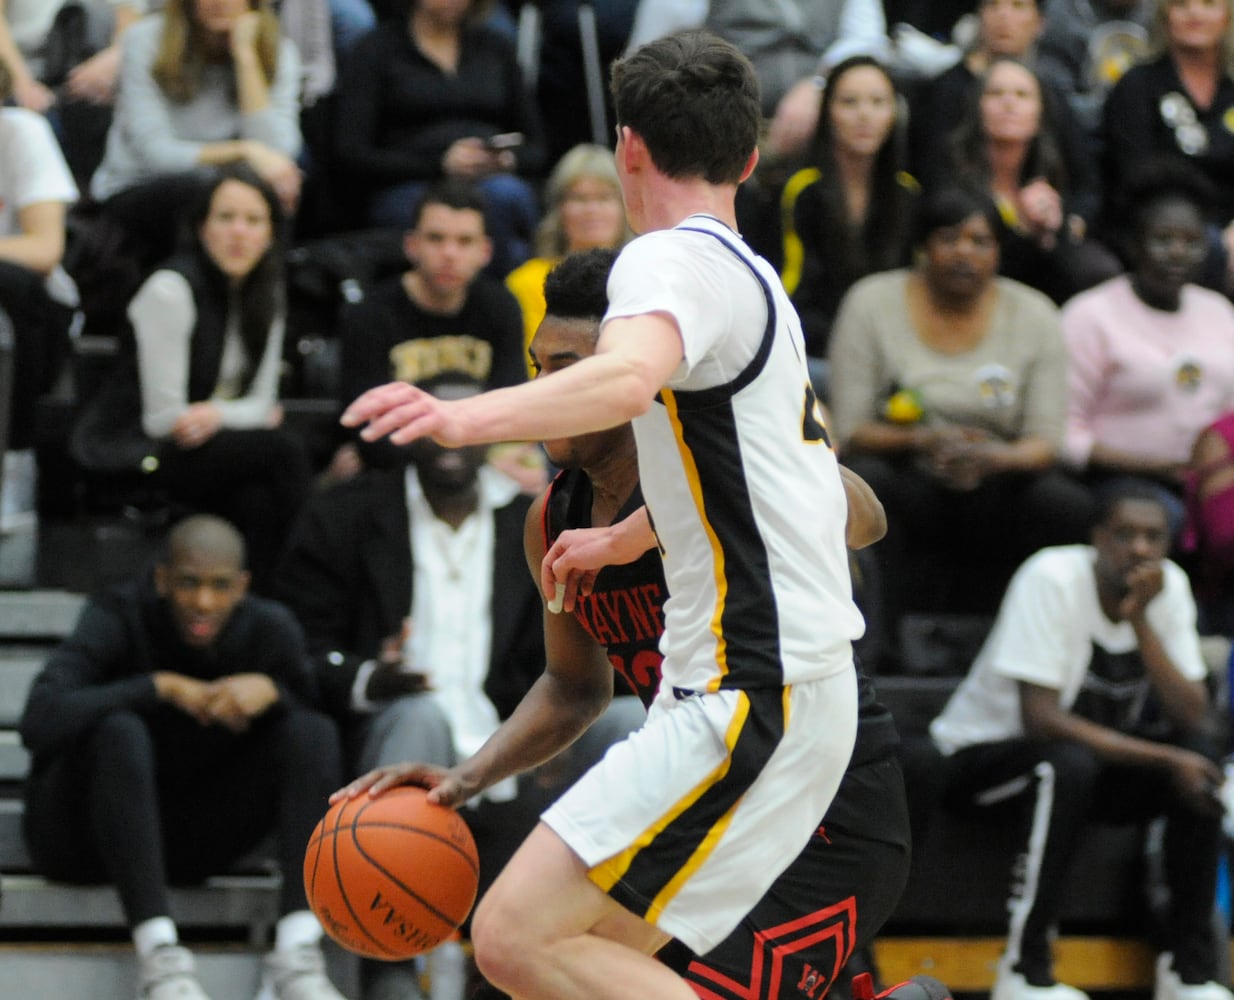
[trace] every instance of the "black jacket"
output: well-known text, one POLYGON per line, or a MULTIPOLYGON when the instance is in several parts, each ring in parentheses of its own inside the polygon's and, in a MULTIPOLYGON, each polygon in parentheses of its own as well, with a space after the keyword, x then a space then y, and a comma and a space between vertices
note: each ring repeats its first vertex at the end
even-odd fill
MULTIPOLYGON (((156 592, 151 574, 103 592, 87 604, 72 634, 53 652, 31 688, 20 725, 22 741, 33 755, 35 771, 59 754, 71 751, 75 743, 109 712, 124 708, 139 711, 172 734, 183 727, 186 741, 198 738, 202 728, 190 717, 158 700, 152 676, 156 671, 172 671, 207 681, 236 673, 262 673, 271 677, 280 691, 280 706, 290 698, 309 705, 314 701, 312 677, 306 661, 303 631, 288 610, 275 602, 250 595, 240 601, 212 647, 199 650, 182 642, 165 601, 156 592)), ((219 738, 227 738, 227 732, 219 728, 219 738)))
MULTIPOLYGON (((300 515, 275 579, 275 593, 293 610, 305 628, 325 707, 343 721, 351 714, 351 689, 360 664, 377 656, 383 639, 398 634, 412 604, 413 559, 403 469, 372 471, 312 498, 300 515)), ((523 525, 531 500, 521 495, 495 513, 495 548, 493 564, 491 655, 484 690, 502 718, 507 717, 543 670, 545 658, 540 594, 526 567, 523 549, 523 525)))

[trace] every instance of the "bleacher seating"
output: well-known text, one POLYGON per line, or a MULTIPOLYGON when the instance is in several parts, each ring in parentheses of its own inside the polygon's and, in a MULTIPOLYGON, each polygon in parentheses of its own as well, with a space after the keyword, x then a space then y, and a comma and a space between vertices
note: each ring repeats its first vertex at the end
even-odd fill
MULTIPOLYGON (((16 730, 28 690, 50 648, 73 627, 84 598, 65 591, 0 591, 0 969, 0 997, 54 996, 59 1000, 118 1000, 132 996, 137 970, 119 902, 112 886, 75 886, 48 880, 33 872, 21 831, 21 785, 30 763, 16 730)), ((172 892, 172 912, 185 938, 200 956, 203 982, 219 996, 252 996, 256 992, 261 956, 269 945, 277 916, 280 876, 263 852, 200 885, 175 887, 172 892)), ((335 982, 346 983, 355 977, 355 962, 333 947, 327 952, 335 982)))
MULTIPOLYGON (((50 882, 32 873, 20 832, 20 784, 30 763, 14 730, 28 689, 49 647, 71 628, 85 593, 100 585, 132 574, 151 553, 156 524, 112 496, 110 502, 65 462, 63 447, 78 398, 73 379, 40 404, 40 467, 67 494, 40 526, 38 585, 64 590, 0 591, 0 964, 4 969, 0 997, 48 995, 105 999, 130 995, 136 971, 118 903, 111 887, 77 887, 50 882)), ((901 905, 874 947, 881 978, 890 983, 922 972, 943 979, 957 992, 989 991, 1005 932, 1005 889, 1017 844, 993 823, 950 815, 940 808, 931 816, 924 841, 915 846, 914 871, 901 905)), ((1076 861, 1079 878, 1064 907, 1056 971, 1060 979, 1090 991, 1141 991, 1152 987, 1154 953, 1146 938, 1142 839, 1134 828, 1094 828, 1076 861)), ((261 951, 276 918, 278 875, 269 867, 218 875, 202 886, 178 887, 172 896, 175 913, 192 944, 194 934, 210 942, 201 954, 202 981, 219 996, 246 996, 254 993, 261 951)), ((926 655, 917 672, 877 678, 876 683, 908 743, 925 738, 926 727, 963 676, 967 661, 941 665, 926 655)), ((285 399, 288 420, 312 440, 329 441, 337 411, 334 399, 285 399)), ((100 339, 83 338, 77 349, 77 380, 98 377, 115 346, 100 339)), ((335 982, 355 980, 355 963, 332 947, 328 952, 335 982)), ((969 634, 972 623, 967 620, 951 631, 969 634)), ((1211 658, 1224 665, 1224 649, 1211 658)))
MULTIPOLYGON (((928 810, 921 842, 915 843, 912 873, 901 902, 873 949, 883 980, 894 983, 919 973, 936 976, 957 992, 988 991, 992 986, 1007 927, 1006 897, 1015 856, 1021 845, 1013 832, 989 817, 958 815, 936 804, 928 810)), ((1144 830, 1135 826, 1093 826, 1087 831, 1074 862, 1074 878, 1061 911, 1055 973, 1060 980, 1090 992, 1151 990, 1156 952, 1151 947, 1144 830)), ((874 680, 881 700, 891 709, 904 743, 906 781, 919 780, 929 764, 927 727, 963 678, 968 662, 941 663, 927 657, 936 672, 882 676, 874 680)), ((1212 669, 1224 668, 1230 646, 1219 638, 1205 643, 1205 653, 1212 669)), ((942 621, 943 631, 971 633, 973 623, 968 617, 953 623, 942 621)), ((1229 932, 1219 911, 1214 917, 1229 932)), ((1228 954, 1224 977, 1229 978, 1228 954)))

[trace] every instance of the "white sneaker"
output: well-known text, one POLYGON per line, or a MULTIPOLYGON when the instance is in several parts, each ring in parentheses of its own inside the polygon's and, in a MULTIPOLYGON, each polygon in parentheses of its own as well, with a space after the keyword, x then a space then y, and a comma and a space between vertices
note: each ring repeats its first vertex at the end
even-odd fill
POLYGON ((293 949, 271 951, 264 959, 263 965, 262 986, 255 1000, 347 1000, 330 981, 325 972, 325 958, 318 945, 304 945, 293 949))
POLYGON ((1000 962, 991 1000, 1089 1000, 1088 995, 1077 988, 1057 982, 1049 986, 1038 986, 1030 985, 1022 974, 1011 970, 1005 962, 1000 962))
POLYGON ((164 944, 156 948, 148 955, 139 959, 139 1000, 210 1000, 197 979, 195 963, 191 952, 179 945, 164 944))
POLYGON ((1157 960, 1154 994, 1154 1000, 1234 1000, 1234 996, 1229 989, 1213 981, 1197 984, 1183 984, 1172 966, 1172 954, 1167 952, 1160 954, 1157 960))

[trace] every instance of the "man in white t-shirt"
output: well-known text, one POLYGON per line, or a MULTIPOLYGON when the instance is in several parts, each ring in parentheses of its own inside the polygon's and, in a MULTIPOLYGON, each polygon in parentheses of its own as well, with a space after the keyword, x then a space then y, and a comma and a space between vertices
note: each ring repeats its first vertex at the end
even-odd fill
POLYGON ((1166 557, 1170 538, 1165 507, 1150 488, 1128 483, 1113 488, 1101 501, 1090 545, 1049 547, 1028 558, 1013 577, 991 632, 968 675, 930 729, 942 755, 944 802, 962 807, 1014 801, 1024 806, 1024 868, 1014 876, 1008 941, 999 969, 992 1000, 1086 1000, 1082 992, 1053 980, 1050 943, 1078 837, 1087 821, 1132 822, 1166 815, 1165 866, 1171 902, 1157 972, 1156 1000, 1229 1000, 1231 993, 1217 983, 1217 945, 1211 924, 1221 837, 1218 748, 1196 627, 1196 611, 1186 574, 1166 557))

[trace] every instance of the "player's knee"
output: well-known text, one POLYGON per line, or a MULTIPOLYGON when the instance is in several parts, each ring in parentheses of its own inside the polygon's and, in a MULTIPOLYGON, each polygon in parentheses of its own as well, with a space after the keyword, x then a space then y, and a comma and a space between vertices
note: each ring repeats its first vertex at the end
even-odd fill
POLYGON ((480 902, 472 918, 471 937, 477 968, 487 981, 504 992, 514 995, 525 995, 518 987, 525 981, 527 965, 531 960, 531 945, 514 913, 501 899, 501 894, 490 891, 480 902))

